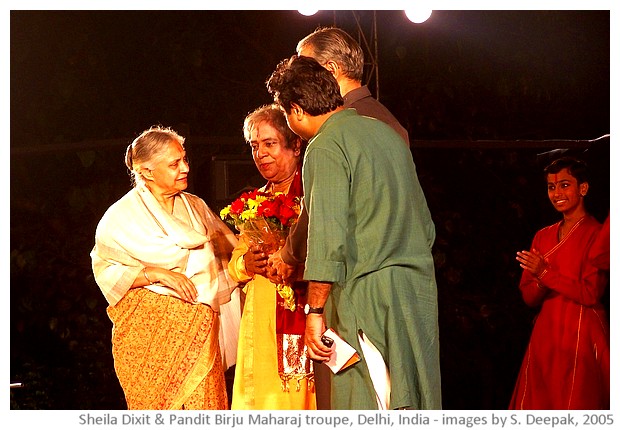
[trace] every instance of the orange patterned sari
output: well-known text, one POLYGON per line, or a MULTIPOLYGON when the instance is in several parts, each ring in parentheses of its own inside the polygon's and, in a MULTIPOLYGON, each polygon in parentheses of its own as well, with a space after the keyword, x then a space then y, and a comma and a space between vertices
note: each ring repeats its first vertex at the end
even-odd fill
POLYGON ((190 304, 174 297, 158 294, 143 288, 130 290, 116 305, 108 307, 108 314, 114 325, 112 338, 115 369, 126 398, 128 409, 147 409, 151 410, 174 409, 227 409, 228 405, 221 355, 218 341, 219 321, 218 315, 209 306, 202 304, 190 304))

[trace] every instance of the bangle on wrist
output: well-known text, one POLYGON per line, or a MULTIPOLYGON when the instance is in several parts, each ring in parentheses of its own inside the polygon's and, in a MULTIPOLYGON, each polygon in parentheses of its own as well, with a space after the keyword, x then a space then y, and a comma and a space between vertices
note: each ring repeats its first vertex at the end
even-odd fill
POLYGON ((537 280, 541 280, 542 277, 547 273, 547 269, 544 269, 539 275, 535 276, 537 280))
POLYGON ((146 267, 144 267, 143 270, 143 274, 145 278, 150 285, 153 285, 154 284, 150 279, 147 274, 146 269, 146 267))

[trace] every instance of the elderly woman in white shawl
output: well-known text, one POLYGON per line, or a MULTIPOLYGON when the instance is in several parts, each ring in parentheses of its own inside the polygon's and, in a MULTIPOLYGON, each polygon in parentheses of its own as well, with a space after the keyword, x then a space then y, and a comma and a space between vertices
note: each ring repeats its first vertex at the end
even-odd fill
POLYGON ((186 192, 189 168, 184 147, 184 138, 168 128, 151 127, 135 139, 127 149, 125 160, 132 176, 133 188, 106 211, 97 228, 91 257, 95 278, 109 304, 107 311, 113 323, 112 348, 116 372, 124 392, 128 409, 228 409, 224 370, 235 362, 240 312, 237 284, 230 278, 227 269, 228 259, 237 242, 235 236, 199 197, 186 192))

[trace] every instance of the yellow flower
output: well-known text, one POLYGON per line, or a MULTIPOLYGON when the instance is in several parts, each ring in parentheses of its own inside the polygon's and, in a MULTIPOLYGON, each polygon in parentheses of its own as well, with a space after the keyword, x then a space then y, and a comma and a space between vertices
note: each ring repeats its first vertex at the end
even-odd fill
POLYGON ((252 219, 254 216, 253 211, 249 210, 244 210, 239 216, 240 219, 244 221, 246 221, 252 219))
POLYGON ((283 298, 285 303, 285 307, 291 311, 294 311, 296 307, 295 302, 295 297, 293 289, 289 286, 284 284, 277 284, 275 288, 279 295, 283 298))

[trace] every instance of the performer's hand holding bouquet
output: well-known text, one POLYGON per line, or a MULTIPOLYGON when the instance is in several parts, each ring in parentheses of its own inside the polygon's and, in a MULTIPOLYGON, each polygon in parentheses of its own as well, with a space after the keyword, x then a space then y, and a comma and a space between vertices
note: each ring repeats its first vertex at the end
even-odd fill
MULTIPOLYGON (((228 206, 221 210, 220 215, 223 220, 240 232, 239 238, 247 243, 249 247, 258 246, 266 255, 273 254, 283 246, 291 226, 296 222, 300 211, 300 199, 283 193, 269 193, 256 190, 244 193, 228 206)), ((295 310, 295 300, 293 288, 285 282, 275 285, 279 295, 284 299, 285 305, 291 312, 295 310)))

